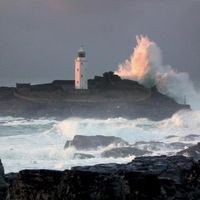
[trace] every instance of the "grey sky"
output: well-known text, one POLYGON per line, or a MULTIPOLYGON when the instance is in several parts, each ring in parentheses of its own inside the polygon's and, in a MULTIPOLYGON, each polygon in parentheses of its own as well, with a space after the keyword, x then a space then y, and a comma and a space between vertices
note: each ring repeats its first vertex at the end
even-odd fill
POLYGON ((164 64, 170 64, 179 71, 187 71, 198 86, 199 83, 200 67, 200 44, 199 40, 200 32, 200 1, 196 0, 16 0, 0 0, 0 85, 13 84, 16 82, 46 82, 55 79, 73 79, 73 66, 74 58, 79 47, 82 43, 86 48, 89 61, 90 76, 99 75, 108 70, 115 70, 118 64, 128 58, 135 44, 135 35, 140 34, 147 35, 158 44, 162 50, 164 59, 164 64))

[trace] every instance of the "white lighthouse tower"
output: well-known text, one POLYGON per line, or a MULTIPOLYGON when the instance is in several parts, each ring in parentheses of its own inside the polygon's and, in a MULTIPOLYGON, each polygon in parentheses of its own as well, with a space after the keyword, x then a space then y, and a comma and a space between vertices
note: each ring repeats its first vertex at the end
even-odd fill
POLYGON ((87 72, 87 65, 86 54, 84 50, 83 51, 83 47, 81 47, 78 52, 77 56, 75 60, 75 89, 88 89, 88 85, 87 72))

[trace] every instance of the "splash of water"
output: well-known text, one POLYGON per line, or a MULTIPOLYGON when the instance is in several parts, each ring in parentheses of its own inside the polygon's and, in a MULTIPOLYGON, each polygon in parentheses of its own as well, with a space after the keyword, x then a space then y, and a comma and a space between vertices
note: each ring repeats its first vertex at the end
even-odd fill
POLYGON ((137 46, 135 47, 133 52, 129 59, 123 63, 119 65, 118 70, 114 73, 121 77, 127 79, 135 80, 147 87, 151 87, 156 85, 159 91, 164 94, 175 99, 178 103, 184 103, 184 98, 186 97, 189 104, 194 108, 200 108, 200 96, 194 88, 193 84, 190 79, 188 74, 183 72, 179 73, 169 65, 163 65, 162 58, 162 53, 160 49, 155 42, 151 41, 147 36, 137 36, 136 38, 137 42, 137 46))
MULTIPOLYGON (((99 119, 69 118, 63 121, 59 121, 52 119, 32 119, 0 117, 0 157, 5 167, 6 173, 11 172, 16 172, 23 169, 63 169, 61 170, 67 169, 73 166, 88 165, 92 165, 100 163, 123 163, 130 162, 134 157, 118 158, 102 158, 101 155, 102 152, 111 148, 111 146, 94 150, 84 151, 78 151, 80 153, 92 154, 96 157, 94 158, 86 160, 72 158, 74 154, 78 152, 75 148, 64 149, 63 148, 67 140, 71 140, 76 135, 84 135, 91 136, 97 135, 114 136, 119 137, 127 141, 131 144, 141 141, 145 142, 152 141, 163 142, 166 144, 177 142, 195 144, 200 141, 200 138, 197 134, 200 132, 200 111, 182 111, 174 114, 171 118, 160 121, 153 121, 143 118, 130 120, 130 119, 121 118, 99 119), (196 135, 196 139, 186 139, 184 138, 189 135, 196 135)), ((160 154, 170 155, 180 150, 178 147, 174 149, 161 145, 158 149, 154 149, 152 155, 162 155, 160 154)), ((137 146, 135 147, 143 149, 146 147, 142 146, 137 146)))

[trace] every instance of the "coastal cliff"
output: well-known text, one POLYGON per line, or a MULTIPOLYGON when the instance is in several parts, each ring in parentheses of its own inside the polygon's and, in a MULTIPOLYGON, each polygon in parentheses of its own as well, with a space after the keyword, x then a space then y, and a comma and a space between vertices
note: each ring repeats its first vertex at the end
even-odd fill
POLYGON ((174 100, 158 92, 156 88, 146 88, 135 81, 123 80, 119 77, 111 72, 107 72, 101 77, 96 77, 88 81, 89 90, 74 90, 74 81, 54 81, 48 84, 33 85, 27 84, 17 84, 16 88, 2 87, 0 89, 0 108, 1 116, 33 117, 57 117, 61 118, 72 117, 102 118, 117 117, 131 118, 146 117, 155 120, 160 120, 169 117, 179 110, 184 109, 190 109, 190 106, 176 103, 174 100))

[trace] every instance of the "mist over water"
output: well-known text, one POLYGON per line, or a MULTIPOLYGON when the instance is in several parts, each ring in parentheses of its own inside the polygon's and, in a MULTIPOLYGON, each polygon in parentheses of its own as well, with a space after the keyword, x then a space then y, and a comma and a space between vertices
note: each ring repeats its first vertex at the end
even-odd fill
POLYGON ((137 46, 135 47, 133 52, 129 59, 128 59, 123 63, 119 65, 118 69, 115 73, 121 77, 127 79, 135 80, 147 87, 151 87, 156 85, 159 91, 164 94, 175 99, 178 103, 184 103, 185 99, 187 104, 190 104, 193 109, 200 109, 200 94, 196 91, 192 82, 190 79, 189 74, 184 72, 177 72, 172 66, 168 65, 164 65, 162 61, 162 53, 160 49, 156 43, 152 41, 147 37, 141 36, 136 37, 137 42, 137 46))
MULTIPOLYGON (((73 154, 77 152, 75 148, 64 149, 65 142, 69 139, 73 139, 74 135, 95 135, 118 136, 132 144, 138 141, 158 141, 168 143, 175 142, 179 142, 196 144, 199 140, 185 141, 184 136, 191 134, 199 134, 200 130, 200 111, 182 111, 175 114, 170 118, 162 121, 155 122, 144 118, 132 120, 121 118, 113 118, 104 120, 100 119, 93 119, 71 118, 62 121, 58 121, 54 119, 34 119, 30 120, 22 118, 2 117, 0 119, 0 157, 5 167, 5 172, 16 172, 23 169, 39 169, 43 168, 48 169, 57 169, 61 170, 79 165, 91 165, 99 163, 108 163, 112 162, 119 163, 125 163, 130 161, 135 158, 131 156, 124 158, 102 158, 100 155, 105 149, 92 150, 88 151, 78 151, 81 153, 88 153, 94 155, 95 158, 83 160, 79 159, 73 159, 73 154), (167 136, 174 136, 167 138, 167 136)), ((159 150, 155 150, 152 155, 160 155, 164 154, 169 155, 175 154, 178 150, 174 149, 169 149, 164 147, 159 150)), ((112 148, 112 145, 105 148, 107 149, 112 148)))

